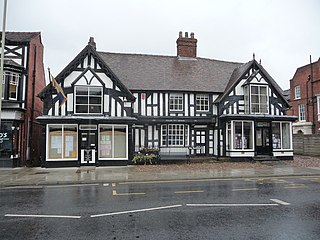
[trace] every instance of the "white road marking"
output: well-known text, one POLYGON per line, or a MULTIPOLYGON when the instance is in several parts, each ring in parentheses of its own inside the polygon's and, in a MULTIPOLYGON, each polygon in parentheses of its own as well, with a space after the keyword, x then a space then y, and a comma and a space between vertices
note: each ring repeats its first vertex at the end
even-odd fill
POLYGON ((59 215, 31 215, 25 214, 27 215, 21 214, 5 214, 6 217, 21 217, 38 218, 64 218, 79 219, 82 217, 80 216, 75 216, 59 215))
POLYGON ((1 189, 40 189, 44 187, 42 186, 12 186, 10 187, 5 187, 1 189))
POLYGON ((269 199, 272 201, 278 203, 282 205, 292 205, 290 203, 282 201, 283 200, 275 199, 269 199))
POLYGON ((109 216, 125 214, 132 213, 142 212, 158 210, 174 208, 180 207, 183 205, 172 205, 170 206, 165 206, 161 207, 149 208, 143 209, 133 210, 118 212, 109 213, 103 214, 93 215, 89 216, 92 218, 105 216, 109 216))
POLYGON ((100 184, 71 184, 67 185, 50 185, 45 187, 50 188, 56 188, 71 187, 76 187, 91 186, 97 186, 100 184))
POLYGON ((117 193, 117 191, 115 190, 113 190, 112 193, 113 196, 122 196, 137 195, 143 195, 146 193, 137 193, 139 192, 135 193, 117 193))
POLYGON ((109 183, 104 183, 103 186, 109 186, 109 183))
POLYGON ((279 206, 279 204, 252 204, 248 203, 250 204, 186 204, 186 206, 195 207, 237 207, 254 206, 279 206))
POLYGON ((173 193, 177 194, 181 194, 196 193, 202 193, 205 191, 201 190, 190 190, 188 191, 176 191, 173 193))
POLYGON ((232 189, 232 191, 255 191, 259 189, 257 188, 244 188, 240 189, 232 189))

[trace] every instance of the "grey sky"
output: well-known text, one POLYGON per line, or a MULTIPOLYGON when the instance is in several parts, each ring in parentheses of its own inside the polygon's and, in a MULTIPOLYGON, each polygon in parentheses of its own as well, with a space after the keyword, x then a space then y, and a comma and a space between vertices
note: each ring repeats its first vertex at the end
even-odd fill
MULTIPOLYGON (((99 51, 164 55, 176 55, 176 41, 179 31, 188 32, 194 32, 198 42, 198 57, 238 62, 247 62, 251 60, 254 52, 257 60, 262 60, 262 64, 283 89, 289 88, 289 81, 294 75, 296 68, 309 63, 309 54, 313 55, 311 60, 316 61, 320 56, 320 33, 319 29, 320 17, 320 0, 231 0, 199 0, 195 1, 183 0, 72 0, 8 0, 6 31, 41 31, 43 43, 45 47, 45 68, 50 67, 53 75, 57 75, 86 45, 90 36, 94 37, 99 51)), ((1 1, 1 10, 4 2, 1 1)))

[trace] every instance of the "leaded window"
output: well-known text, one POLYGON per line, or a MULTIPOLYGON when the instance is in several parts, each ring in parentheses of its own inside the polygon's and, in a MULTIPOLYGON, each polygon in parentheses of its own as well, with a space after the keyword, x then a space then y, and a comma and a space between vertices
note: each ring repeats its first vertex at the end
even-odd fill
POLYGON ((251 113, 256 114, 267 114, 268 112, 268 95, 267 86, 263 86, 257 85, 258 86, 253 85, 252 87, 251 85, 251 113))
POLYGON ((169 124, 165 125, 161 125, 161 142, 162 146, 188 146, 189 144, 189 127, 188 125, 180 124, 169 124))

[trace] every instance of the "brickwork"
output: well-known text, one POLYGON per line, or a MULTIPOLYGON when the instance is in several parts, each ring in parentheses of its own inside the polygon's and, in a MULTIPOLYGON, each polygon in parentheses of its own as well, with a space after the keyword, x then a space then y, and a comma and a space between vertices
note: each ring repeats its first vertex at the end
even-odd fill
POLYGON ((182 36, 182 32, 179 32, 179 37, 176 42, 177 44, 177 56, 191 58, 196 58, 197 56, 197 39, 194 38, 194 33, 191 33, 191 35, 189 38, 187 32, 185 33, 185 37, 182 36))
POLYGON ((306 65, 297 69, 293 77, 290 81, 290 104, 293 108, 287 113, 291 115, 299 116, 299 112, 298 105, 303 103, 305 106, 305 122, 309 122, 312 129, 312 133, 320 133, 320 113, 318 113, 318 108, 317 97, 320 96, 320 57, 319 60, 311 64, 306 65), (295 87, 300 85, 300 98, 296 99, 295 96, 295 87))

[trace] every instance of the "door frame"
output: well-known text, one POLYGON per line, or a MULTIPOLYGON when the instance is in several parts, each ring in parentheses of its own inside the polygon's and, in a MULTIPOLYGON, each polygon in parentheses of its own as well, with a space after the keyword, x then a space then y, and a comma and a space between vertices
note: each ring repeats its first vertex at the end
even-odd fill
POLYGON ((271 128, 271 123, 269 122, 263 121, 265 122, 255 122, 255 151, 256 155, 266 155, 270 156, 272 155, 271 128), (260 146, 257 145, 258 141, 258 130, 261 130, 261 142, 262 146, 258 145, 260 146))
POLYGON ((206 156, 208 151, 208 129, 206 128, 195 128, 194 137, 194 155, 199 156, 206 156), (202 139, 201 138, 203 137, 202 133, 204 130, 204 143, 202 143, 202 139), (197 137, 200 137, 200 143, 197 143, 197 137), (200 132, 200 135, 197 134, 197 132, 200 132))
POLYGON ((79 162, 81 166, 93 166, 97 164, 98 158, 98 130, 97 125, 80 125, 79 128, 78 139, 79 143, 78 146, 79 162), (91 143, 90 140, 85 140, 90 146, 83 147, 82 144, 83 141, 82 136, 83 133, 87 133, 89 136, 92 134, 96 135, 93 137, 94 143, 91 143), (87 161, 87 162, 83 159, 86 157, 91 158, 91 162, 87 161), (92 155, 90 157, 89 153, 90 154, 92 155))

